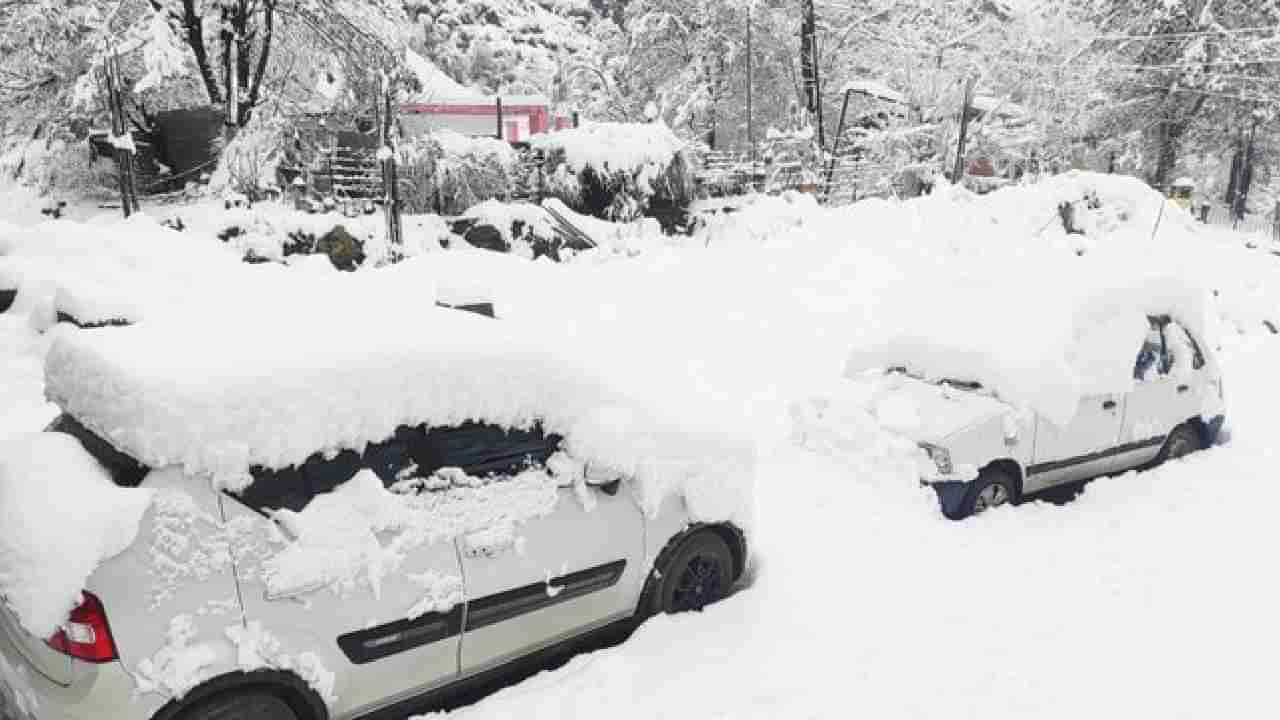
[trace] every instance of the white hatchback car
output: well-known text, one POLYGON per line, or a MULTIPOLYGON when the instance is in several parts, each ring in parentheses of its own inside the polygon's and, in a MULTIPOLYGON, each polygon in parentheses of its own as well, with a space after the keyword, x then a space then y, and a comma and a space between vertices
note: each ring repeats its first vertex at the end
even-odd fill
MULTIPOLYGON (((0 717, 4 720, 314 720, 403 716, 465 682, 494 674, 513 661, 593 631, 657 613, 697 609, 726 596, 748 563, 746 537, 734 519, 699 521, 688 494, 666 493, 652 503, 640 491, 642 474, 661 475, 669 485, 696 481, 670 475, 675 459, 644 456, 659 430, 642 433, 611 405, 596 410, 585 383, 547 358, 489 342, 490 319, 436 317, 422 330, 396 328, 374 345, 326 358, 301 347, 297 376, 281 381, 278 374, 220 358, 193 375, 188 360, 166 366, 166 354, 218 352, 217 343, 190 350, 142 327, 77 332, 54 345, 47 368, 49 393, 66 411, 30 444, 52 448, 16 481, 0 456, 0 479, 34 488, 48 506, 43 527, 81 533, 66 494, 81 486, 106 498, 144 494, 135 534, 122 552, 109 551, 82 584, 78 605, 48 638, 34 634, 20 611, 47 612, 38 604, 0 596, 0 717), (247 485, 223 490, 189 465, 211 446, 278 456, 284 443, 310 432, 376 433, 377 440, 296 449, 313 454, 303 462, 273 467, 250 464, 247 485), (512 425, 494 420, 423 421, 423 416, 466 418, 539 403, 562 406, 551 414, 568 430, 563 438, 549 431, 550 419, 512 425), (627 472, 583 461, 603 445, 636 455, 627 472), (198 432, 172 426, 194 416, 182 403, 214 403, 237 419, 207 413, 198 432), (77 487, 54 470, 69 455, 96 475, 77 487), (574 457, 572 440, 594 422, 583 456, 574 457), (303 406, 320 402, 352 411, 328 414, 303 406), (180 463, 174 443, 190 443, 193 454, 180 463), (395 432, 368 431, 389 416, 395 432), (285 424, 292 433, 272 438, 267 430, 285 424), (448 333, 470 338, 450 349, 448 333), (148 451, 169 461, 142 462, 148 451), (441 411, 441 398, 463 404, 441 411)), ((0 527, 0 592, 17 551, 36 556, 20 593, 53 577, 40 562, 59 562, 26 533, 7 542, 0 527)), ((249 347, 241 357, 251 361, 262 348, 249 347)))
POLYGON ((1062 485, 1159 464, 1218 443, 1225 422, 1222 371, 1210 349, 1170 316, 1149 317, 1150 331, 1135 360, 1133 390, 1124 394, 1083 396, 1071 421, 1062 427, 1035 413, 1021 413, 976 384, 959 381, 929 380, 911 376, 909 368, 894 368, 891 392, 909 400, 928 421, 905 433, 928 455, 921 481, 935 489, 944 515, 957 520, 1062 485))

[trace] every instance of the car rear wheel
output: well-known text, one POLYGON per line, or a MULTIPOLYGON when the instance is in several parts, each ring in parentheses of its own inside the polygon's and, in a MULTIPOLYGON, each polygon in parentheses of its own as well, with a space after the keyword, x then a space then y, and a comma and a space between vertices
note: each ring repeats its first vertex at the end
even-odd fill
POLYGON ((972 481, 955 519, 962 519, 1012 502, 1017 488, 1014 481, 1005 471, 989 468, 981 471, 978 477, 972 481))
POLYGON ((1170 460, 1177 459, 1203 449, 1203 445, 1200 434, 1189 424, 1185 423, 1175 428, 1168 436, 1155 464, 1160 464, 1170 460))
POLYGON ((299 720, 297 715, 286 702, 277 696, 259 691, 249 691, 244 693, 226 694, 213 698, 181 716, 183 720, 299 720))
POLYGON ((733 581, 733 556, 726 542, 713 531, 701 530, 688 537, 659 571, 660 581, 656 595, 656 611, 670 613, 698 610, 727 596, 733 581))

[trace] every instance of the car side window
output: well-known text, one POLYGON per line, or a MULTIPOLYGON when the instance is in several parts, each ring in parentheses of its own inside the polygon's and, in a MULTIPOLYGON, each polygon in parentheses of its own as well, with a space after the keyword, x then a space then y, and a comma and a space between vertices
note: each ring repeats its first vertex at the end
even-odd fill
POLYGON ((1182 326, 1176 322, 1170 322, 1164 328, 1164 336, 1171 369, 1174 374, 1181 376, 1203 368, 1205 364, 1205 359, 1202 351, 1192 335, 1182 326))
POLYGON ((1134 371, 1134 378, 1139 382, 1147 382, 1167 373, 1169 368, 1169 364, 1162 333, 1159 327, 1153 323, 1144 341, 1136 361, 1134 371))
POLYGON ((263 512, 281 509, 301 511, 315 496, 333 491, 364 468, 374 472, 386 487, 414 491, 432 489, 422 481, 442 470, 454 468, 472 477, 497 477, 514 475, 529 466, 543 464, 559 447, 561 437, 546 434, 537 426, 524 430, 509 430, 489 424, 468 422, 449 428, 400 427, 392 437, 382 442, 368 444, 363 453, 347 450, 331 455, 315 454, 301 465, 277 470, 256 467, 250 470, 254 481, 237 495, 246 505, 263 512))
POLYGON ((413 459, 421 471, 428 475, 441 468, 456 467, 473 476, 508 475, 517 473, 527 467, 544 463, 559 448, 560 436, 545 434, 539 426, 526 429, 507 429, 488 424, 469 422, 458 426, 445 428, 433 428, 426 432, 412 451, 413 459))

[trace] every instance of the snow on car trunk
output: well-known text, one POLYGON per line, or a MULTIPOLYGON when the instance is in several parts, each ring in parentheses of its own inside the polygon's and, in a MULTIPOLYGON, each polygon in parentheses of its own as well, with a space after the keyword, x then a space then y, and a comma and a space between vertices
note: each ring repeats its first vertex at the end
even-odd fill
POLYGON ((578 364, 571 349, 553 346, 502 322, 432 306, 435 290, 421 269, 410 264, 344 281, 330 278, 281 288, 298 290, 288 309, 264 307, 254 291, 238 305, 232 300, 218 311, 148 322, 131 327, 60 334, 46 361, 46 396, 115 445, 151 467, 182 466, 189 474, 210 476, 217 487, 235 489, 248 485, 250 467, 281 468, 300 464, 315 453, 354 449, 389 438, 400 425, 452 426, 472 420, 515 429, 537 424, 564 438, 564 448, 576 457, 632 477, 643 505, 653 511, 669 495, 682 494, 697 519, 749 522, 754 456, 749 440, 680 418, 669 417, 578 364), (411 293, 415 279, 423 288, 420 297, 411 293))
POLYGON ((100 563, 125 550, 135 539, 142 516, 152 500, 151 490, 127 489, 115 486, 105 470, 73 437, 59 433, 39 433, 10 442, 0 460, 0 597, 26 630, 37 637, 49 637, 77 604, 86 579, 100 563))

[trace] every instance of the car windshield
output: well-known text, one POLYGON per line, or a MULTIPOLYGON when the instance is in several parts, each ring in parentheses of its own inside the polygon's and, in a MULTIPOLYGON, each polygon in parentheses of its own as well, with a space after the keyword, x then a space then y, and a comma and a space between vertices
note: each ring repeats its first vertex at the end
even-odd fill
POLYGON ((902 366, 888 368, 888 374, 901 374, 934 385, 946 385, 962 389, 975 391, 983 389, 982 384, 976 381, 949 377, 929 377, 924 374, 902 366))

